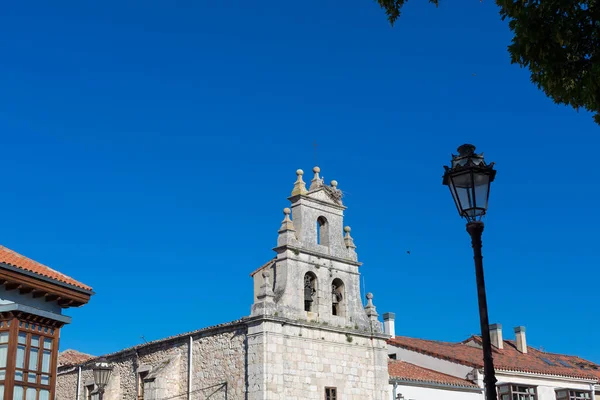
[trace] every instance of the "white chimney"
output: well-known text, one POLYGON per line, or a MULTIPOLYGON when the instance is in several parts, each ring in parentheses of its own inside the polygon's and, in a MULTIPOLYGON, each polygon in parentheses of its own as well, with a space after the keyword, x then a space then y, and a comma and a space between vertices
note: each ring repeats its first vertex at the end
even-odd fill
POLYGON ((490 331, 491 343, 494 346, 499 349, 503 349, 503 344, 502 325, 500 324, 493 324, 489 326, 490 331))
POLYGON ((388 334, 389 335, 393 338, 395 337, 395 314, 393 313, 385 313, 383 314, 384 326, 384 333, 388 334))
POLYGON ((525 327, 523 326, 519 326, 514 328, 514 329, 516 336, 516 346, 518 350, 522 353, 526 354, 527 352, 527 344, 526 340, 525 327))

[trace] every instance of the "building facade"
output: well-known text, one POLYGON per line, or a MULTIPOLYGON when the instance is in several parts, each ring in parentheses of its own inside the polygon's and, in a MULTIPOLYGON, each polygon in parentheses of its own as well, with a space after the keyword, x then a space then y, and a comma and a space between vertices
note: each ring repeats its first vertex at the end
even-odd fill
MULTIPOLYGON (((504 340, 501 324, 495 324, 490 326, 493 349, 494 366, 496 371, 498 400, 579 400, 600 399, 598 388, 600 380, 600 366, 580 357, 544 352, 527 345, 525 327, 515 327, 515 340, 504 340)), ((419 339, 400 336, 395 336, 393 314, 385 314, 384 325, 392 338, 388 341, 390 357, 454 377, 468 380, 483 389, 483 358, 481 337, 473 336, 460 343, 453 343, 419 339)), ((467 400, 466 395, 459 398, 467 400)))
MULTIPOLYGON (((303 180, 303 172, 299 170, 278 235, 274 258, 252 273, 254 288, 254 297, 249 316, 236 321, 141 345, 105 356, 114 369, 104 397, 106 400, 223 399, 239 400, 360 399, 386 400, 390 397, 388 367, 387 336, 383 332, 371 294, 367 294, 365 307, 360 292, 360 266, 349 227, 344 227, 343 220, 345 207, 336 181, 325 184, 316 166, 309 188, 303 180)), ((87 400, 95 389, 92 374, 94 359, 81 362, 65 362, 59 368, 58 400, 87 400)))
POLYGON ((86 304, 93 293, 91 288, 44 265, 23 256, 0 245, 0 398, 6 400, 49 400, 55 398, 56 375, 59 339, 61 328, 72 320, 67 316, 63 315, 62 310, 71 307, 77 307, 86 304))

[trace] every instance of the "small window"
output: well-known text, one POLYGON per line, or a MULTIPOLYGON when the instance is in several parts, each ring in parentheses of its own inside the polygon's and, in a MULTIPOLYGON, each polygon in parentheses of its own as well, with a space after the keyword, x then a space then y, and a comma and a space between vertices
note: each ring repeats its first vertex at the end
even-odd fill
POLYGON ((138 375, 138 400, 143 400, 144 398, 144 381, 145 379, 148 375, 148 371, 144 371, 146 372, 140 372, 138 375))
POLYGON ((509 384, 498 386, 498 400, 538 400, 537 394, 536 387, 532 386, 519 385, 509 384))
POLYGON ((94 384, 90 384, 92 385, 86 385, 85 388, 85 396, 86 400, 92 400, 92 394, 94 391, 94 384))
POLYGON ((589 391, 563 389, 556 391, 556 400, 587 400, 591 399, 591 392, 589 391))
POLYGON ((389 353, 389 358, 395 360, 397 359, 397 355, 394 353, 390 354, 389 353))
POLYGON ((331 387, 326 387, 325 390, 325 400, 337 400, 337 388, 331 387))

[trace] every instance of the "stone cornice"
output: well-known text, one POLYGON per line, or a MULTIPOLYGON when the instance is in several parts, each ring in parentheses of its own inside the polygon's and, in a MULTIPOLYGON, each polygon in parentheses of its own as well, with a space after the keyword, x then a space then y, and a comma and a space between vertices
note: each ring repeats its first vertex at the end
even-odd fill
MULTIPOLYGON (((317 257, 321 258, 330 259, 328 260, 336 261, 359 267, 364 263, 355 261, 318 252, 303 248, 290 245, 286 245, 282 246, 279 246, 272 249, 279 254, 286 250, 296 251, 300 252, 317 257)), ((307 261, 297 259, 300 261, 305 262, 307 261)), ((279 258, 276 260, 285 259, 283 258, 279 258)))
POLYGON ((355 336, 372 339, 371 338, 386 340, 390 338, 389 335, 382 333, 363 331, 351 328, 342 327, 338 327, 318 322, 309 322, 305 320, 293 320, 288 318, 269 315, 260 315, 256 316, 243 318, 242 321, 246 322, 249 324, 256 324, 264 322, 271 322, 307 328, 308 329, 317 329, 335 333, 349 334, 355 336))

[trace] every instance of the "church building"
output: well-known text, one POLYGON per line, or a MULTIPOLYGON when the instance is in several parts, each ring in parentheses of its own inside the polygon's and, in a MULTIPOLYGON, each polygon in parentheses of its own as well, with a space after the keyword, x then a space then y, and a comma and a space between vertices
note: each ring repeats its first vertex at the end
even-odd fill
MULTIPOLYGON (((350 227, 344 225, 345 206, 336 180, 326 184, 316 166, 308 188, 299 169, 278 233, 274 258, 251 273, 254 292, 249 314, 238 320, 139 345, 104 356, 113 370, 104 394, 104 400, 305 400, 484 400, 482 339, 476 335, 458 343, 452 343, 395 336, 395 314, 385 312, 382 325, 370 292, 363 299, 360 289, 360 267, 350 227)), ((503 340, 501 324, 490 325, 499 400, 600 400, 600 366, 578 357, 547 353, 527 345, 524 326, 515 328, 515 340, 503 340)), ((59 357, 55 400, 95 400, 97 391, 92 374, 97 358, 73 351, 64 351, 59 357)), ((59 305, 80 304, 62 296, 59 305)), ((40 395, 39 400, 50 400, 40 395)))
MULTIPOLYGON (((249 315, 239 320, 144 344, 104 356, 114 369, 104 395, 105 400, 213 399, 248 400, 268 399, 389 400, 388 352, 387 341, 389 335, 384 334, 371 294, 367 294, 364 308, 360 288, 360 266, 350 228, 344 225, 344 204, 336 181, 326 184, 315 166, 309 188, 303 180, 303 171, 299 170, 278 234, 274 258, 253 272, 254 298, 249 315)), ((95 389, 92 374, 94 358, 84 362, 64 363, 59 369, 57 400, 82 400, 90 398, 95 389)))

